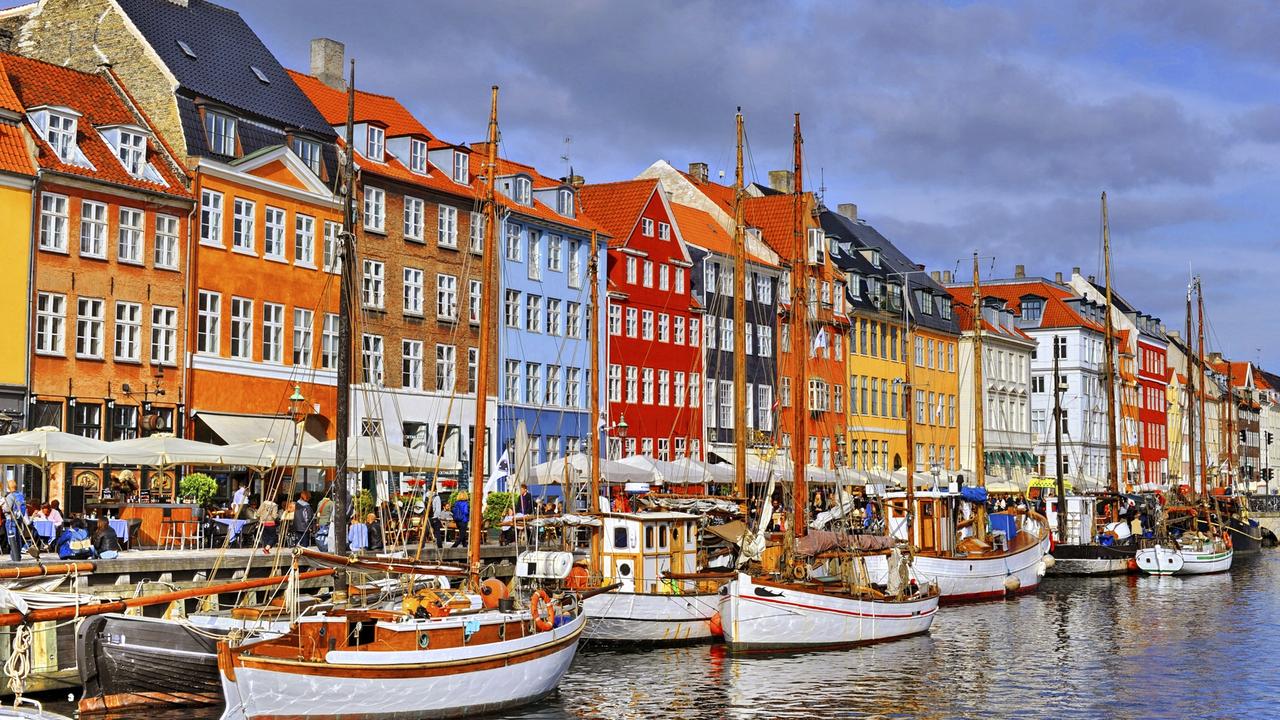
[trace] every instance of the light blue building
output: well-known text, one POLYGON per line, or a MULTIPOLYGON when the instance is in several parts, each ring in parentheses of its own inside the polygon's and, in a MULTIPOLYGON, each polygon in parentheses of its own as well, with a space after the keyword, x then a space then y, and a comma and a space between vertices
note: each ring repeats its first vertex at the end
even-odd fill
MULTIPOLYGON (((496 185, 501 197, 503 227, 499 240, 500 292, 499 296, 497 457, 513 446, 519 422, 524 421, 530 441, 531 466, 579 451, 589 442, 592 424, 589 418, 591 375, 588 311, 590 304, 589 259, 594 223, 577 212, 574 184, 543 177, 531 167, 501 160, 496 185)), ((603 277, 607 238, 598 234, 595 249, 603 277)), ((603 307, 604 290, 602 286, 594 306, 603 307)))

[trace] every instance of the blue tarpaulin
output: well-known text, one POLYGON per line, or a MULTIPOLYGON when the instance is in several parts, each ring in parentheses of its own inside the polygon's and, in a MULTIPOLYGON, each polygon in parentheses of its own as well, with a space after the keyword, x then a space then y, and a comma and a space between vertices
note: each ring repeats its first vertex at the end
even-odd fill
POLYGON ((966 500, 979 503, 985 503, 988 497, 987 489, 980 487, 967 486, 960 489, 961 497, 966 500))

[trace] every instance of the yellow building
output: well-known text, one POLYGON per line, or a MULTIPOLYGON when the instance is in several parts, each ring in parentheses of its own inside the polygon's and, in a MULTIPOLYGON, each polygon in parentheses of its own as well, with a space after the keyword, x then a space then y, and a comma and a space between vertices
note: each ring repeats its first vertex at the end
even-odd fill
MULTIPOLYGON (((960 470, 958 449, 959 437, 958 396, 959 392, 958 357, 958 335, 923 325, 914 329, 913 367, 912 371, 915 460, 916 471, 929 473, 935 469, 940 473, 960 470)), ((942 305, 940 296, 928 292, 935 304, 935 311, 942 305)), ((950 295, 944 300, 947 308, 946 316, 950 316, 950 295)))
POLYGON ((907 454, 906 437, 906 421, 902 391, 902 381, 905 376, 905 351, 903 325, 890 321, 892 314, 871 308, 860 308, 853 313, 848 356, 849 386, 848 442, 850 465, 855 469, 892 471, 905 466, 907 454))
POLYGON ((6 319, 6 338, 0 345, 0 434, 24 429, 25 400, 29 379, 29 363, 31 302, 30 289, 31 265, 31 201, 34 176, 34 147, 22 124, 23 109, 5 75, 0 72, 0 219, 0 256, 5 260, 0 266, 0 312, 6 319))

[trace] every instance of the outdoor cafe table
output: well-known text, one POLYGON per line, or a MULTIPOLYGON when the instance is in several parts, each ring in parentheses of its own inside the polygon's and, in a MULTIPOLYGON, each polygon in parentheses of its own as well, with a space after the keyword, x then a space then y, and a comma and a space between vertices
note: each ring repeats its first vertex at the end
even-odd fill
POLYGON ((247 520, 238 519, 216 518, 216 522, 228 526, 229 542, 234 542, 239 536, 247 520))

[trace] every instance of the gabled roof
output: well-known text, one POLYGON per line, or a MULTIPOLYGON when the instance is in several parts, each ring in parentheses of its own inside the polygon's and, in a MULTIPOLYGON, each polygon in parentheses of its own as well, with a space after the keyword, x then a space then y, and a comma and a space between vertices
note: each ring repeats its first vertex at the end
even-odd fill
POLYGON ((763 240, 785 262, 792 259, 804 257, 806 252, 806 229, 809 225, 813 198, 811 194, 805 193, 802 197, 799 209, 801 230, 797 242, 795 232, 797 218, 796 213, 795 198, 789 194, 770 195, 761 197, 746 197, 744 204, 744 218, 747 225, 759 229, 763 240), (800 243, 800 247, 795 247, 796 242, 800 243))
MULTIPOLYGON (((129 108, 104 75, 87 73, 15 55, 0 54, 0 65, 21 105, 26 108, 58 106, 71 108, 81 115, 77 123, 77 145, 92 167, 63 162, 42 138, 35 142, 39 166, 47 170, 101 180, 135 188, 185 197, 190 195, 181 180, 162 156, 163 150, 154 137, 148 139, 147 159, 165 181, 161 184, 133 177, 124 168, 97 128, 116 125, 142 126, 142 122, 129 108)), ((33 129, 33 137, 42 137, 33 129)))
POLYGON ((256 34, 236 12, 204 0, 189 0, 179 3, 162 0, 113 0, 158 56, 186 94, 208 98, 280 126, 305 130, 331 140, 336 134, 256 34), (181 45, 189 47, 196 57, 189 56, 181 45), (268 82, 259 79, 253 68, 261 72, 268 82))
POLYGON ((0 122, 0 172, 29 176, 34 176, 35 168, 22 126, 8 122, 0 122))
POLYGON ((1001 298, 1016 312, 1021 314, 1022 298, 1029 295, 1045 298, 1045 306, 1038 328, 1059 328, 1082 327, 1101 333, 1106 332, 1104 327, 1081 314, 1066 301, 1075 297, 1069 290, 1043 279, 1029 279, 1024 282, 992 282, 983 285, 983 295, 1001 298))
MULTIPOLYGON (((709 214, 699 209, 672 202, 671 206, 675 220, 686 243, 723 256, 733 256, 733 237, 709 214)), ((746 260, 759 265, 777 269, 777 264, 752 253, 748 253, 746 260)))
MULTIPOLYGON (((957 287, 947 288, 953 299, 953 311, 957 324, 962 332, 971 332, 974 328, 974 314, 972 310, 972 292, 957 287)), ((984 318, 982 322, 983 333, 988 333, 1011 339, 1023 341, 1034 341, 1030 336, 1017 327, 1011 328, 993 324, 984 318)))
POLYGON ((608 231, 613 238, 610 247, 620 247, 625 245, 649 202, 660 185, 656 179, 636 180, 585 185, 578 190, 578 197, 584 212, 608 231))
MULTIPOLYGON (((498 206, 528 218, 575 228, 589 233, 594 230, 605 236, 610 236, 609 232, 592 218, 577 210, 573 218, 565 217, 534 196, 531 206, 521 205, 497 191, 496 196, 498 206)), ((520 174, 530 175, 535 190, 566 186, 562 182, 541 174, 532 166, 496 156, 497 178, 520 174)), ((484 173, 484 167, 487 163, 488 143, 480 142, 471 144, 473 160, 468 164, 474 185, 483 198, 485 182, 480 178, 484 173)))
POLYGON ((735 188, 730 185, 725 185, 708 180, 704 181, 686 172, 677 170, 680 175, 709 199, 731 216, 734 215, 735 188))
POLYGON ((25 111, 15 92, 9 79, 6 74, 0 74, 0 110, 20 115, 25 111))

